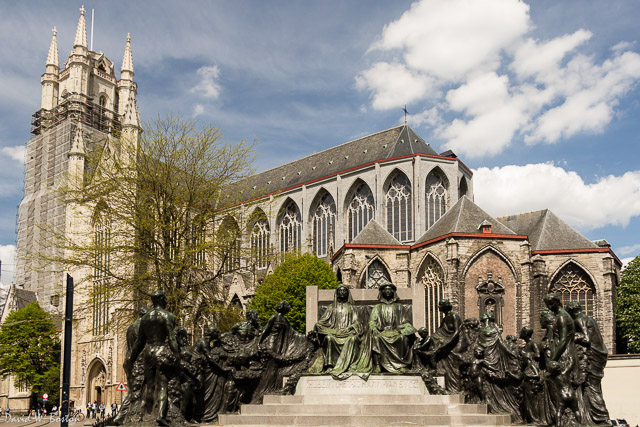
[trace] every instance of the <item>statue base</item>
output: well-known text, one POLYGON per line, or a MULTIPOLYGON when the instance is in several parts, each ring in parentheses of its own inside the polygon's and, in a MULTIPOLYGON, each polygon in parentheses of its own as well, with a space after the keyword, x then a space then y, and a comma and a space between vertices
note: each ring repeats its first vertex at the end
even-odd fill
POLYGON ((300 378, 296 388, 295 395, 330 395, 334 396, 347 395, 387 395, 391 394, 408 395, 428 395, 429 393, 425 385, 420 376, 376 375, 372 375, 366 380, 354 375, 344 380, 336 380, 329 376, 304 376, 300 378))
POLYGON ((463 404, 463 395, 430 395, 421 378, 414 375, 372 375, 366 381, 356 376, 343 380, 335 380, 329 376, 302 376, 297 385, 295 395, 265 395, 263 405, 241 405, 240 414, 219 414, 219 425, 231 426, 371 426, 420 425, 443 426, 506 426, 510 424, 511 415, 488 414, 486 404, 463 404))

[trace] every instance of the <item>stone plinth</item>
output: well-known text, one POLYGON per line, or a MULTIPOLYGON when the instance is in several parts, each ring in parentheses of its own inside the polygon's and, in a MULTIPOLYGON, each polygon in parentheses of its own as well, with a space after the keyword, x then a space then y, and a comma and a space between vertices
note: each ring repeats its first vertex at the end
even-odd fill
POLYGON ((366 381, 359 377, 354 375, 347 379, 339 381, 334 379, 329 376, 307 376, 300 379, 296 388, 295 395, 389 395, 393 394, 398 395, 425 395, 429 394, 425 384, 419 376, 401 376, 371 375, 366 381))
POLYGON ((221 414, 219 418, 219 426, 318 426, 372 427, 413 425, 436 426, 506 426, 510 424, 510 415, 488 414, 486 404, 464 404, 462 394, 446 395, 430 395, 419 376, 374 375, 365 381, 355 376, 343 381, 335 380, 328 376, 312 376, 302 377, 297 386, 295 395, 266 395, 262 405, 241 405, 240 414, 221 414))

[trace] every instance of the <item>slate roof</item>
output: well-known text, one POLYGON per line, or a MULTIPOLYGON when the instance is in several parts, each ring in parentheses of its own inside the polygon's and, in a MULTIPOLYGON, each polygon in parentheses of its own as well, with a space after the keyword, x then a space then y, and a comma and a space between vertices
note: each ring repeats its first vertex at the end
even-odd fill
POLYGON ((446 212, 432 227, 428 229, 416 243, 418 244, 452 233, 474 233, 483 234, 479 228, 480 224, 487 223, 492 224, 492 234, 513 235, 519 234, 508 227, 487 213, 466 196, 462 196, 457 203, 446 212))
POLYGON ((25 307, 29 304, 37 301, 35 292, 15 287, 14 292, 14 297, 16 304, 16 310, 19 310, 25 307))
POLYGON ((350 244, 355 245, 403 245, 386 230, 374 219, 369 222, 350 244))
POLYGON ((279 191, 377 161, 409 155, 420 154, 439 156, 437 152, 406 124, 379 132, 354 140, 342 144, 257 174, 240 181, 232 186, 236 189, 229 191, 229 203, 239 202, 279 191))
POLYGON ((504 224, 515 231, 519 234, 524 234, 528 236, 532 251, 559 250, 586 249, 595 249, 600 247, 589 240, 571 227, 549 210, 545 210, 508 216, 497 218, 504 224))

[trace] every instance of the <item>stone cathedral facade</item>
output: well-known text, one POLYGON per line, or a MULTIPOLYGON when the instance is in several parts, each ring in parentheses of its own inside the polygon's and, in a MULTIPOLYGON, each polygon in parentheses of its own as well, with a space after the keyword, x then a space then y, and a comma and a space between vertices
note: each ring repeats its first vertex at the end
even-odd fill
MULTIPOLYGON (((423 288, 425 316, 416 324, 433 331, 439 325, 438 299, 449 298, 462 317, 479 317, 487 310, 494 311, 504 334, 516 334, 522 326, 532 325, 537 331, 545 293, 558 292, 565 303, 576 299, 599 321, 609 350, 615 352, 614 306, 621 263, 604 240, 591 242, 548 210, 494 218, 474 203, 473 173, 451 150, 440 154, 406 124, 350 141, 250 177, 229 191, 232 196, 215 230, 207 230, 207 238, 236 230, 236 249, 225 259, 223 283, 231 303, 245 308, 258 283, 275 268, 285 252, 310 252, 329 263, 340 280, 352 288, 374 289, 387 279, 402 288, 423 288)), ((68 236, 109 239, 109 228, 92 219, 94 207, 69 207, 55 193, 62 180, 83 177, 88 166, 85 155, 92 150, 110 151, 117 134, 135 140, 140 130, 130 37, 126 41, 119 80, 114 70, 116 65, 103 54, 88 49, 84 9, 80 14, 73 49, 61 69, 55 28, 41 81, 42 104, 32 117, 32 137, 27 144, 25 195, 19 208, 17 288, 33 293, 42 307, 60 315, 64 312, 64 272, 54 266, 43 266, 27 254, 55 250, 41 233, 52 225, 68 236)), ((78 408, 95 399, 108 405, 121 397, 114 389, 123 378, 122 365, 125 349, 124 335, 106 327, 118 308, 98 292, 88 296, 76 295, 75 306, 85 310, 74 320, 71 399, 78 408)), ((22 396, 7 378, 0 390, 0 405, 22 396)), ((76 278, 92 276, 81 270, 73 272, 76 278)), ((217 267, 218 260, 207 259, 208 265, 217 267)), ((103 287, 98 275, 94 287, 103 287)))
MULTIPOLYGON (((69 206, 57 190, 68 181, 80 182, 92 173, 87 157, 93 150, 102 150, 103 156, 117 152, 117 138, 135 141, 140 131, 139 115, 136 103, 137 86, 133 79, 134 73, 130 35, 126 37, 119 79, 116 73, 116 64, 101 52, 93 51, 88 48, 84 6, 80 12, 72 51, 61 68, 59 61, 57 34, 55 27, 41 80, 42 95, 40 108, 32 115, 31 139, 27 142, 24 198, 19 206, 18 223, 16 289, 34 295, 41 307, 60 319, 64 314, 66 271, 53 263, 46 264, 32 254, 45 253, 50 257, 64 256, 63 248, 51 241, 61 235, 65 238, 89 237, 95 239, 109 239, 110 229, 94 219, 92 206, 69 206), (57 230, 54 237, 48 230, 57 230)), ((78 286, 74 296, 74 310, 71 389, 70 399, 77 408, 95 400, 108 405, 121 397, 114 389, 120 380, 125 381, 122 367, 126 341, 122 333, 107 327, 117 308, 103 293, 83 292, 78 286)), ((8 376, 0 389, 0 405, 17 411, 29 408, 28 392, 8 376)), ((79 268, 72 272, 77 284, 91 275, 79 268)), ((101 289, 102 283, 87 284, 101 289)), ((109 262, 109 254, 104 254, 104 262, 109 262)))
POLYGON ((424 287, 424 318, 417 327, 424 326, 433 332, 439 325, 438 300, 448 298, 463 318, 479 317, 486 311, 493 310, 504 334, 517 334, 522 326, 531 325, 539 332, 539 314, 544 309, 543 296, 550 291, 559 293, 565 303, 575 299, 582 303, 586 313, 598 319, 610 351, 615 352, 615 295, 621 264, 605 240, 591 242, 548 210, 494 218, 473 202, 473 173, 452 151, 438 153, 406 124, 339 145, 251 177, 240 187, 253 189, 252 198, 229 210, 220 225, 239 230, 238 246, 250 249, 251 258, 226 261, 237 268, 226 279, 231 300, 245 308, 257 282, 268 273, 283 252, 298 251, 313 253, 327 261, 341 281, 353 288, 377 288, 383 281, 390 280, 400 288, 424 287))

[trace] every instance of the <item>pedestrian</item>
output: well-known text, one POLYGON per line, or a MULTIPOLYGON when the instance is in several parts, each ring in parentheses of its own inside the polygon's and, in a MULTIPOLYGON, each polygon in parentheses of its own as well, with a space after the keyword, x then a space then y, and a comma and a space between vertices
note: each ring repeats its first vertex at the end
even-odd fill
POLYGON ((99 407, 100 409, 100 414, 102 419, 104 419, 105 415, 105 409, 106 405, 103 403, 101 403, 99 407))
POLYGON ((7 406, 6 411, 6 416, 9 417, 10 415, 10 408, 11 407, 7 406))
POLYGON ((90 418, 91 406, 89 402, 86 407, 86 418, 88 419, 90 418))
POLYGON ((95 419, 96 419, 97 415, 98 405, 97 406, 97 401, 94 400, 93 404, 92 405, 92 418, 95 419))
POLYGON ((52 415, 54 415, 55 416, 57 412, 57 407, 55 404, 52 408, 52 415))
POLYGON ((114 402, 114 415, 117 414, 118 410, 118 406, 116 402, 114 402))

